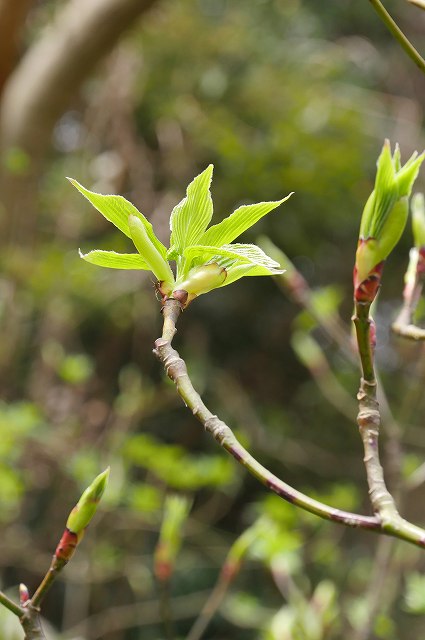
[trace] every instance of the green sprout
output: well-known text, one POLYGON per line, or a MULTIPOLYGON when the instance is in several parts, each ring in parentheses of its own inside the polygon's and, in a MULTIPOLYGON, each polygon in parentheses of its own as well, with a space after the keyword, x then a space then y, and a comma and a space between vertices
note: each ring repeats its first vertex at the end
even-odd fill
POLYGON ((67 529, 78 536, 82 534, 89 524, 93 517, 98 507, 101 498, 104 492, 108 482, 110 469, 108 467, 105 471, 98 475, 83 493, 78 502, 69 515, 66 525, 67 529))
POLYGON ((363 212, 359 237, 354 274, 355 298, 359 301, 372 301, 378 289, 384 261, 398 242, 406 224, 408 213, 408 199, 422 163, 425 156, 423 152, 419 157, 416 151, 403 167, 401 164, 400 151, 397 144, 392 155, 389 140, 386 140, 377 163, 377 171, 374 189, 368 199, 363 212))
POLYGON ((288 199, 293 193, 278 201, 266 202, 241 206, 219 223, 208 228, 213 212, 213 206, 210 190, 213 168, 213 164, 209 166, 189 184, 185 198, 173 208, 170 218, 170 246, 168 250, 156 236, 150 223, 142 213, 122 196, 112 195, 102 195, 88 190, 74 180, 69 180, 93 205, 103 216, 133 241, 138 253, 122 254, 111 251, 95 250, 85 254, 80 252, 82 258, 95 265, 112 268, 150 270, 158 281, 158 288, 164 300, 171 297, 179 300, 184 308, 196 297, 213 289, 231 284, 243 276, 272 275, 283 273, 278 263, 253 244, 233 243, 235 239, 264 216, 288 199), (176 262, 175 276, 168 261, 176 262))

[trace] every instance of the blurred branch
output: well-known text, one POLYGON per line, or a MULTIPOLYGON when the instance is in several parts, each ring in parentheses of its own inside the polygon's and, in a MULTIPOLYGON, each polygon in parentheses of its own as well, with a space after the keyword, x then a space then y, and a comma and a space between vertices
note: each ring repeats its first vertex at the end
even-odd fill
POLYGON ((409 3, 414 5, 421 9, 425 10, 425 0, 407 0, 409 3))
POLYGON ((33 0, 15 0, 12 2, 9 0, 0 0, 0 94, 16 62, 18 56, 20 39, 23 26, 33 0))
POLYGON ((379 0, 369 0, 375 10, 390 32, 400 45, 421 71, 425 73, 425 61, 416 49, 410 42, 387 11, 379 0))
POLYGON ((4 606, 10 611, 20 618, 22 616, 23 612, 22 608, 11 600, 11 599, 2 592, 0 590, 0 603, 4 606))
POLYGON ((55 123, 69 105, 82 83, 100 60, 111 50, 121 36, 139 16, 152 6, 155 0, 70 0, 57 15, 41 37, 27 52, 5 86, 0 113, 0 139, 2 143, 1 153, 5 162, 11 151, 18 149, 24 153, 30 165, 24 175, 13 175, 6 170, 0 180, 3 205, 8 214, 4 221, 6 228, 13 224, 17 229, 15 236, 22 240, 25 233, 20 233, 19 225, 28 225, 31 233, 35 221, 24 222, 23 218, 32 217, 34 209, 34 192, 29 196, 21 192, 30 190, 27 185, 35 186, 38 167, 50 144, 50 136, 55 123))
MULTIPOLYGON (((106 636, 128 628, 156 624, 161 621, 159 602, 155 599, 145 602, 108 608, 104 611, 94 614, 74 627, 65 631, 62 636, 66 639, 71 640, 81 636, 82 630, 90 629, 86 637, 93 639, 102 639, 106 636)), ((178 620, 188 619, 197 614, 210 591, 201 591, 186 595, 176 596, 170 601, 175 611, 174 618, 178 620)))
POLYGON ((403 293, 403 305, 399 314, 392 326, 392 331, 402 337, 408 338, 416 341, 421 340, 425 340, 425 330, 416 326, 413 321, 414 315, 422 292, 425 275, 425 247, 415 247, 411 249, 409 256, 409 265, 405 277, 405 285, 403 293))

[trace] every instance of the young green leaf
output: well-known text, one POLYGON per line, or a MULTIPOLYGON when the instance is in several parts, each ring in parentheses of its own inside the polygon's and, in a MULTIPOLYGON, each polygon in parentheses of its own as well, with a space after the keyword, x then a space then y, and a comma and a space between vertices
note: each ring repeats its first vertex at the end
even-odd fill
POLYGON ((227 277, 221 286, 222 287, 231 284, 241 278, 247 276, 264 276, 277 275, 283 272, 280 270, 272 270, 266 267, 247 263, 243 264, 237 264, 233 265, 227 269, 227 277))
POLYGON ((203 246, 197 245, 185 248, 184 255, 189 262, 195 261, 200 263, 214 260, 225 265, 234 263, 241 264, 248 264, 260 266, 267 268, 271 273, 281 273, 280 265, 264 253, 260 248, 255 245, 247 244, 230 244, 217 247, 203 246))
POLYGON ((151 270, 159 281, 165 281, 170 283, 174 283, 174 276, 167 260, 162 256, 153 243, 148 234, 147 229, 140 218, 134 215, 130 215, 128 219, 129 226, 131 237, 136 247, 143 259, 148 265, 151 270))
POLYGON ((264 202, 248 205, 244 205, 235 210, 232 214, 217 224, 212 226, 203 234, 199 240, 199 244, 215 246, 219 246, 230 243, 264 216, 271 211, 290 198, 293 192, 284 198, 278 201, 264 202))
POLYGON ((172 210, 170 221, 171 236, 170 241, 171 250, 178 254, 183 252, 184 248, 190 245, 197 243, 207 227, 211 219, 213 211, 213 206, 209 188, 211 183, 213 169, 213 165, 210 165, 190 183, 187 189, 187 196, 172 210))
POLYGON ((67 178, 73 185, 107 220, 111 222, 128 237, 131 238, 128 219, 130 215, 134 215, 142 221, 146 229, 146 231, 151 241, 164 259, 167 252, 165 247, 156 236, 150 223, 140 211, 131 203, 121 196, 113 195, 105 195, 90 191, 73 179, 67 178))
POLYGON ((122 254, 112 251, 98 250, 94 250, 84 255, 80 250, 79 253, 80 257, 90 263, 98 266, 117 269, 135 269, 150 270, 150 266, 146 262, 139 254, 122 254))

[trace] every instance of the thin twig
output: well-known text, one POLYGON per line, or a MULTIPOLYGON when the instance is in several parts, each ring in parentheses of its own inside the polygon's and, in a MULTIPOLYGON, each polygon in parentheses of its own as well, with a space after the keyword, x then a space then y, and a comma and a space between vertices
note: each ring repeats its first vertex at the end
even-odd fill
POLYGON ((22 607, 18 605, 2 592, 0 590, 0 603, 13 613, 18 617, 25 634, 25 640, 46 640, 42 629, 40 620, 39 609, 32 605, 31 601, 29 601, 22 607))
POLYGON ((31 599, 31 603, 33 607, 39 608, 45 596, 55 580, 66 564, 63 560, 54 555, 49 569, 38 587, 34 595, 31 599))
POLYGON ((387 578, 392 573, 394 550, 397 543, 395 539, 381 537, 379 540, 372 570, 372 575, 365 599, 367 603, 367 613, 365 621, 361 626, 353 635, 352 640, 369 640, 373 633, 373 629, 377 616, 384 606, 383 597, 385 591, 388 583, 387 578))
POLYGON ((259 463, 238 441, 230 428, 216 416, 210 412, 193 386, 188 374, 185 362, 171 345, 170 341, 174 334, 175 324, 182 310, 178 301, 171 299, 165 302, 163 310, 165 330, 162 337, 156 340, 154 353, 163 365, 169 377, 173 380, 180 396, 186 405, 203 425, 206 431, 212 435, 220 445, 264 485, 287 501, 324 519, 351 527, 388 534, 408 541, 420 547, 425 547, 425 530, 418 527, 404 520, 399 516, 390 521, 382 518, 382 514, 372 517, 340 510, 313 499, 300 492, 284 482, 259 463))
POLYGON ((402 337, 417 341, 421 340, 425 340, 425 330, 418 327, 414 324, 414 317, 422 292, 425 275, 425 252, 423 247, 419 248, 413 247, 410 252, 409 265, 405 277, 405 286, 403 292, 403 305, 397 318, 392 326, 392 331, 402 337))
POLYGON ((421 71, 425 73, 425 61, 416 49, 404 34, 379 0, 369 0, 375 10, 388 29, 404 50, 421 71))
POLYGON ((10 611, 20 618, 23 614, 23 609, 2 592, 0 590, 0 603, 4 606, 10 611))
POLYGON ((369 493, 374 512, 382 518, 383 523, 391 523, 399 516, 393 498, 386 487, 382 467, 380 463, 378 444, 380 421, 379 405, 377 399, 377 384, 374 371, 373 354, 373 348, 371 344, 371 328, 374 322, 370 317, 370 303, 362 302, 356 302, 353 320, 355 325, 362 370, 362 375, 358 399, 359 403, 358 424, 364 447, 364 460, 369 488, 369 493))
POLYGON ((221 573, 215 585, 203 607, 198 617, 195 621, 186 639, 187 640, 200 640, 216 612, 219 608, 226 594, 231 581, 222 573, 221 573))

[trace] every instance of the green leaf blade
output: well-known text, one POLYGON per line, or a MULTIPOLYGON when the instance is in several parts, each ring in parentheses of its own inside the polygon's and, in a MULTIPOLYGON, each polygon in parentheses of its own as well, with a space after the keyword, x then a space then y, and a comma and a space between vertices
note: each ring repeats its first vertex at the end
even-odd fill
POLYGON ((190 263, 194 261, 201 263, 212 261, 222 264, 227 268, 229 264, 235 266, 247 265, 251 267, 256 266, 267 269, 269 274, 282 273, 279 263, 268 256, 257 246, 252 244, 235 244, 237 243, 216 247, 195 245, 186 249, 184 255, 190 263))
POLYGON ((98 266, 116 269, 124 269, 151 270, 148 265, 139 254, 123 254, 112 251, 98 250, 94 250, 85 254, 79 251, 79 254, 81 258, 90 263, 98 266))
POLYGON ((72 178, 67 178, 71 183, 107 220, 113 224, 123 233, 128 237, 131 238, 128 219, 131 214, 137 217, 144 223, 148 235, 154 245, 162 256, 165 258, 167 251, 165 247, 156 236, 154 232, 151 224, 141 212, 130 202, 122 196, 116 195, 104 195, 88 190, 72 178))
POLYGON ((187 246, 196 244, 206 229, 212 217, 213 207, 210 191, 210 187, 213 169, 213 165, 210 165, 190 183, 187 189, 186 197, 173 209, 170 220, 171 237, 170 241, 170 245, 174 251, 181 254, 187 246))
POLYGON ((199 243, 204 245, 219 246, 230 243, 259 220, 291 197, 292 193, 278 201, 264 202, 248 205, 244 205, 235 210, 232 214, 217 224, 209 228, 200 238, 199 243))

